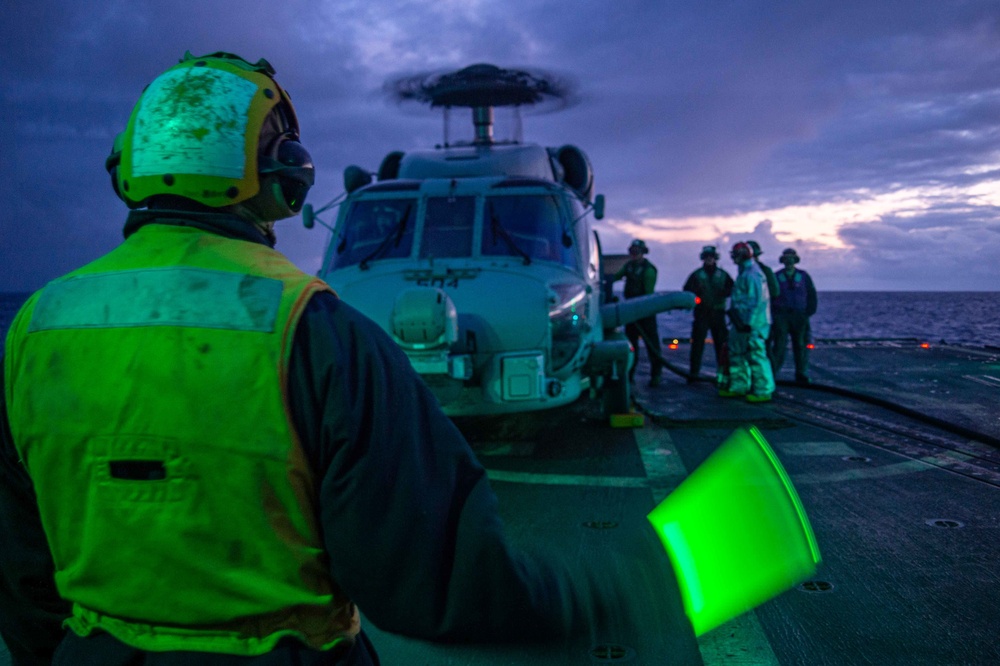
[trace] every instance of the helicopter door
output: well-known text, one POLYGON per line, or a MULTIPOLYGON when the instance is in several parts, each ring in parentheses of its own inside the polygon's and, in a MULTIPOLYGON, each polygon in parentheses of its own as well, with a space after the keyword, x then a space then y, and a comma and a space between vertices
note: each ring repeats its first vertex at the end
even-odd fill
POLYGON ((613 283, 605 273, 604 262, 604 257, 599 236, 597 230, 593 230, 594 242, 594 248, 596 249, 597 257, 598 275, 600 276, 601 292, 601 304, 613 302, 613 283))

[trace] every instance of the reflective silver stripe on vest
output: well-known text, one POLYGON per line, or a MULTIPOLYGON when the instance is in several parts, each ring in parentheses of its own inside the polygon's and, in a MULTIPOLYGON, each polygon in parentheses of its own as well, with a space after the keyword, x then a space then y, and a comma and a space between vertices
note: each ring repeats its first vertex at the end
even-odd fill
POLYGON ((29 332, 58 329, 160 326, 178 326, 264 332, 273 332, 283 287, 281 280, 223 271, 181 267, 169 267, 77 276, 48 285, 39 298, 28 328, 29 332))

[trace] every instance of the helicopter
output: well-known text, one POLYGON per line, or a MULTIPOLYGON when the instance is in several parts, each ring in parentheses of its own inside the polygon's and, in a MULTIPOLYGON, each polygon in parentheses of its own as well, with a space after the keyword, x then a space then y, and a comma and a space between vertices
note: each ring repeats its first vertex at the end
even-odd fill
POLYGON ((602 400, 607 415, 630 413, 631 401, 628 373, 636 354, 618 327, 665 310, 694 307, 692 293, 664 292, 618 302, 612 294, 598 234, 588 218, 604 218, 605 196, 594 194, 594 173, 588 157, 580 148, 569 144, 556 148, 493 137, 494 108, 566 103, 572 92, 569 82, 540 70, 505 69, 489 64, 476 64, 459 70, 407 76, 386 84, 397 100, 418 102, 445 111, 445 141, 431 150, 389 151, 374 174, 352 164, 344 170, 345 193, 319 209, 305 205, 302 223, 310 229, 318 222, 333 232, 318 274, 346 301, 379 324, 399 345, 449 416, 499 415, 558 407, 575 401, 586 391, 602 400), (472 140, 449 141, 448 114, 454 108, 470 108, 474 133, 472 140), (317 215, 339 205, 336 223, 330 226, 317 215))

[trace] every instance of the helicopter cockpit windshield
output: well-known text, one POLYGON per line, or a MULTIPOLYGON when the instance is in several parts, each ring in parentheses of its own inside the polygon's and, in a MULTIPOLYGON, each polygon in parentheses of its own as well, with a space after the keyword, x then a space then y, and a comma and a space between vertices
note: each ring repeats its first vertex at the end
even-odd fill
POLYGON ((565 235, 560 209, 554 196, 542 195, 508 195, 486 197, 486 222, 483 229, 481 249, 482 256, 519 256, 524 258, 526 263, 536 260, 557 262, 572 268, 577 268, 579 261, 577 250, 571 243, 563 243, 565 235))
POLYGON ((434 257, 439 258, 470 257, 472 252, 473 240, 473 225, 475 218, 475 196, 453 196, 451 197, 432 197, 428 198, 424 214, 423 227, 423 236, 421 244, 420 258, 434 257))
POLYGON ((411 197, 361 199, 352 203, 342 224, 339 242, 330 270, 356 265, 364 270, 374 261, 412 258, 414 249, 419 259, 469 258, 473 257, 492 258, 515 257, 526 265, 535 261, 554 262, 575 270, 579 268, 581 259, 576 237, 567 232, 566 221, 570 211, 562 211, 560 198, 551 194, 513 193, 482 196, 429 196, 418 207, 418 199, 411 197), (414 248, 414 241, 418 236, 420 248, 414 248))
POLYGON ((342 237, 333 259, 332 268, 340 268, 377 259, 410 257, 414 235, 414 226, 410 220, 417 203, 413 198, 364 200, 354 203, 342 231, 342 237))

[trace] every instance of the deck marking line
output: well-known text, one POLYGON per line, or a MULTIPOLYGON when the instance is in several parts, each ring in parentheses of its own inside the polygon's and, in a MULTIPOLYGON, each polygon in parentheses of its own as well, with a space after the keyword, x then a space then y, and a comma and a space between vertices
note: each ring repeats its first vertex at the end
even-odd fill
POLYGON ((687 476, 687 471, 667 430, 657 427, 648 426, 633 431, 650 487, 653 494, 656 505, 687 476))
POLYGON ((701 636, 698 640, 700 649, 705 666, 727 665, 748 666, 777 666, 779 662, 762 628, 755 612, 750 611, 701 636))
POLYGON ((990 376, 985 376, 981 377, 969 375, 963 375, 963 378, 988 387, 995 388, 1000 388, 1000 380, 990 376))
POLYGON ((648 486, 648 480, 641 477, 624 477, 573 475, 533 473, 502 470, 486 469, 488 477, 491 481, 531 484, 538 485, 566 485, 612 487, 635 488, 643 488, 648 486))
MULTIPOLYGON (((699 647, 705 666, 735 665, 746 666, 778 666, 779 662, 761 625, 755 611, 751 610, 711 631, 698 639, 699 647)), ((657 504, 687 476, 688 472, 667 429, 651 425, 633 431, 655 504, 657 504)))

